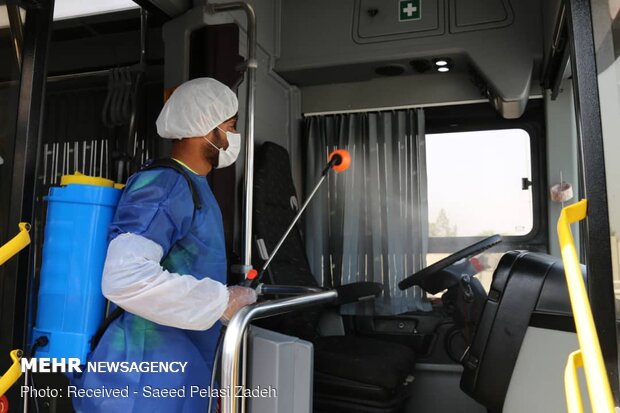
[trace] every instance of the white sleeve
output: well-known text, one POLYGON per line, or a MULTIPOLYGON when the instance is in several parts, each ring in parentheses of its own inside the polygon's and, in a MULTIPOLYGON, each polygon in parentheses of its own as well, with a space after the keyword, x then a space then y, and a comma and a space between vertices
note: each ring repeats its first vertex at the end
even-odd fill
POLYGON ((164 270, 159 263, 163 256, 163 250, 160 245, 144 237, 129 233, 125 233, 118 236, 109 244, 102 279, 102 292, 107 299, 129 312, 159 324, 179 328, 193 330, 206 330, 221 318, 228 305, 229 294, 226 285, 209 278, 198 279, 191 275, 182 275, 164 270))

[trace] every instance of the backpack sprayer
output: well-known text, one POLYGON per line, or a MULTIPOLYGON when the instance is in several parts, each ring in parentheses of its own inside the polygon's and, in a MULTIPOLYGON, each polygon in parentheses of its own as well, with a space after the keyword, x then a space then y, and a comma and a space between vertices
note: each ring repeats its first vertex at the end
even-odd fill
MULTIPOLYGON (((52 187, 47 197, 48 207, 45 231, 36 323, 33 333, 33 348, 31 356, 55 358, 80 358, 80 364, 85 364, 88 355, 94 348, 110 323, 125 311, 118 306, 104 321, 106 301, 101 291, 101 279, 107 251, 109 228, 122 193, 123 186, 107 179, 76 174, 62 176, 60 187, 52 187)), ((159 159, 146 164, 141 171, 157 168, 170 168, 176 170, 188 183, 195 209, 201 208, 197 193, 188 175, 178 163, 170 159, 159 159)))
MULTIPOLYGON (((101 292, 101 279, 107 248, 108 229, 122 192, 122 186, 103 178, 94 178, 77 173, 63 177, 60 187, 52 187, 46 199, 48 203, 36 322, 32 336, 33 345, 30 357, 69 358, 79 358, 81 364, 85 363, 105 314, 106 301, 101 292)), ((352 161, 347 150, 336 150, 329 155, 329 160, 318 182, 259 272, 251 269, 242 285, 253 287, 258 284, 275 256, 325 179, 330 170, 341 172, 347 169, 352 161)), ((161 166, 174 167, 169 165, 150 165, 146 168, 161 166)), ((222 344, 218 343, 218 354, 222 344)))
POLYGON ((33 345, 32 357, 67 358, 79 358, 84 365, 90 349, 90 340, 102 321, 105 311, 106 301, 101 292, 101 279, 107 248, 108 229, 122 192, 111 180, 77 174, 62 176, 60 187, 51 187, 46 200, 48 202, 36 320, 32 335, 33 345))

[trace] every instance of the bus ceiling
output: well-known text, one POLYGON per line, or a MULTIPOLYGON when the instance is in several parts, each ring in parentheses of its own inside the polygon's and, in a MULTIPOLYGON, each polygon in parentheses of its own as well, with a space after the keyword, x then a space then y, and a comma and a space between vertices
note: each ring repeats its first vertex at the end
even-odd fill
MULTIPOLYGON (((381 1, 377 0, 334 1, 328 0, 287 0, 280 3, 280 29, 274 41, 279 43, 279 51, 274 70, 290 83, 302 87, 363 81, 389 76, 426 76, 441 73, 448 83, 451 77, 471 83, 466 86, 475 91, 478 99, 488 99, 504 118, 518 118, 523 112, 530 96, 539 92, 530 87, 539 83, 543 56, 541 6, 538 1, 484 0, 469 0, 425 1, 422 9, 422 0, 381 1)), ((198 5, 204 5, 207 1, 175 0, 134 0, 141 6, 173 18, 198 5)), ((432 82, 441 82, 441 78, 433 78, 432 82)))
MULTIPOLYGON (((516 1, 504 0, 425 2, 422 10, 420 1, 401 1, 359 0, 348 2, 290 0, 282 3, 281 42, 281 54, 274 69, 290 83, 305 86, 350 81, 362 81, 388 75, 428 76, 443 71, 443 79, 460 76, 465 81, 474 83, 482 97, 486 97, 504 118, 517 118, 523 113, 529 96, 532 78, 537 78, 542 56, 540 13, 540 3, 533 1, 516 1), (448 65, 438 66, 445 61, 448 65)), ((440 83, 442 78, 429 79, 434 85, 440 83)))

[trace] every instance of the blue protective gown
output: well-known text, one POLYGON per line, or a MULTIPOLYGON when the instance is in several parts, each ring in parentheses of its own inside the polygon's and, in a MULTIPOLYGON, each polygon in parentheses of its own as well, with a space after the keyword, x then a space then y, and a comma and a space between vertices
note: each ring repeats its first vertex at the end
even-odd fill
MULTIPOLYGON (((199 386, 205 389, 209 386, 217 341, 221 327, 219 321, 207 331, 191 331, 160 325, 130 313, 126 312, 109 326, 88 361, 125 361, 129 362, 156 361, 175 361, 187 362, 185 373, 100 373, 84 372, 71 378, 72 383, 80 388, 129 388, 129 398, 86 397, 73 399, 74 408, 79 412, 181 412, 194 413, 207 411, 208 397, 190 397, 190 386, 199 386), (153 389, 185 389, 185 397, 144 397, 143 391, 148 386, 153 389)), ((201 208, 195 211, 189 186, 181 173, 169 168, 158 168, 136 173, 130 178, 119 202, 116 213, 110 228, 109 242, 120 234, 130 232, 152 240, 163 248, 164 258, 161 265, 170 272, 192 275, 199 279, 207 276, 225 284, 227 266, 222 218, 220 209, 205 177, 187 170, 200 197, 201 208)))

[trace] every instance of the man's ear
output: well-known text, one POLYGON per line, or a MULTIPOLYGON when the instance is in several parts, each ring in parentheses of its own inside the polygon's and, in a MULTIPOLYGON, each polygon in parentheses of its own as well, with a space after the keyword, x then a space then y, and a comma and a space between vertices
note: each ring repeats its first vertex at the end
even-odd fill
POLYGON ((216 140, 215 132, 218 129, 216 128, 214 129, 205 135, 205 138, 214 143, 215 143, 216 140))
POLYGON ((211 136, 213 142, 220 143, 218 142, 223 142, 225 135, 219 128, 221 128, 223 124, 220 124, 210 132, 211 136))

